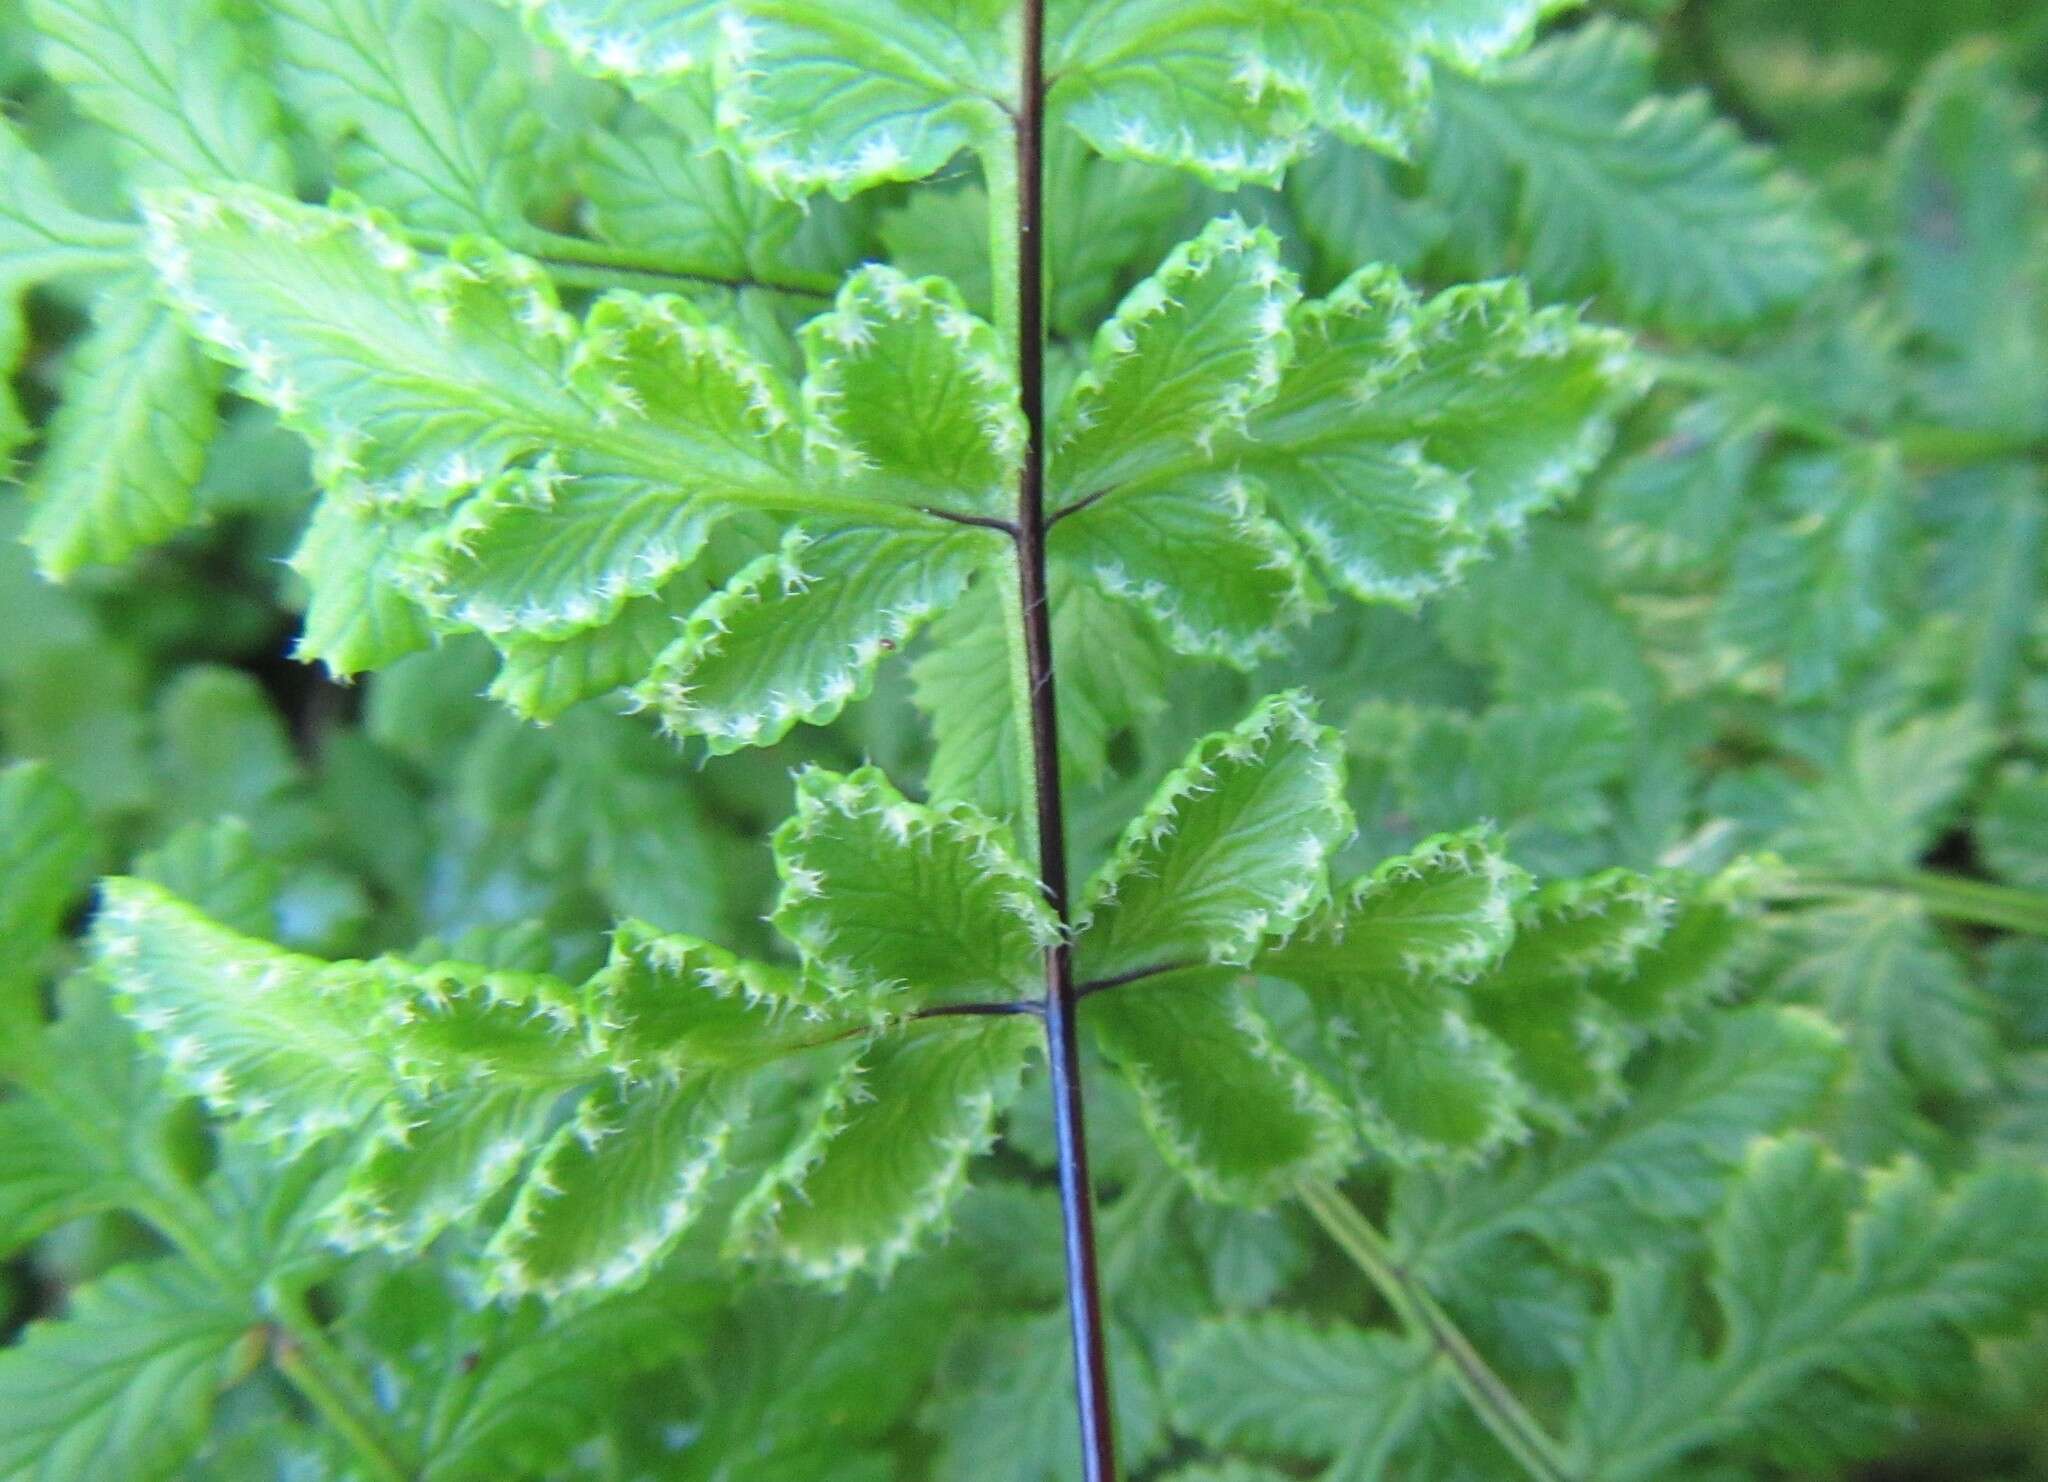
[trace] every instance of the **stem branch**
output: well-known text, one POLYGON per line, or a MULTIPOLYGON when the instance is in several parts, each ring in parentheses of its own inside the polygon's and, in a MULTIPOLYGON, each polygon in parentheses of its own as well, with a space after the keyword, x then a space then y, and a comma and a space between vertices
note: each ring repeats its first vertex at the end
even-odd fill
MULTIPOLYGON (((269 1356, 273 1366, 353 1450, 367 1472, 379 1482, 413 1482, 417 1471, 402 1458, 400 1446, 386 1434, 376 1404, 357 1382, 350 1362, 328 1340, 299 1293, 276 1293, 269 1304, 274 1320, 269 1356)), ((131 1210, 155 1228, 193 1267, 229 1290, 243 1289, 232 1268, 218 1254, 225 1241, 218 1216, 202 1201, 172 1179, 149 1177, 130 1201, 131 1210)))
POLYGON ((383 1482, 413 1482, 415 1471, 403 1460, 377 1420, 375 1407, 347 1381, 347 1365, 309 1316, 302 1312, 286 1316, 276 1331, 271 1354, 273 1364, 333 1430, 347 1442, 369 1474, 383 1482))
POLYGON ((1906 895, 1935 916, 1954 921, 2048 938, 2048 893, 1928 871, 1909 871, 1892 876, 1802 875, 1779 896, 1786 901, 1840 901, 1875 895, 1906 895))
POLYGON ((1015 1001, 979 1002, 941 1005, 917 1010, 911 1017, 922 1020, 952 1017, 997 1017, 1023 1015, 1037 1015, 1043 1012, 1043 1005, 1038 999, 1015 1001))
POLYGON ((1931 423, 1910 423, 1877 429, 1851 426, 1830 411, 1795 396, 1738 362, 1703 354, 1649 354, 1645 361, 1659 381, 1702 392, 1732 394, 1755 406, 1766 407, 1779 427, 1826 447, 1849 448, 1891 444, 1907 464, 1935 471, 1987 462, 2048 459, 2048 441, 2034 432, 1960 427, 1931 423))
POLYGON ((1044 0, 1023 0, 1022 58, 1013 163, 995 147, 983 163, 990 184, 998 319, 1016 347, 1021 410, 1028 429, 1016 515, 1017 590, 1023 642, 1020 703, 1028 728, 1025 789, 1035 827, 1041 885, 1062 929, 1060 939, 1046 950, 1044 1008, 1057 1154, 1084 1482, 1115 1482, 1116 1466, 1111 1398, 1088 1166, 1077 1023, 1078 996, 1068 935, 1069 900, 1046 553, 1044 383, 1044 79, 1043 70, 1044 0))
POLYGON ((653 252, 535 229, 528 248, 534 255, 549 262, 582 264, 610 272, 640 273, 738 289, 753 288, 769 292, 829 300, 839 286, 832 274, 792 271, 774 279, 756 274, 727 275, 703 272, 684 261, 653 252))
POLYGON ((1299 1189, 1300 1198, 1329 1235, 1374 1283, 1405 1326, 1431 1343, 1448 1363, 1455 1383, 1486 1427, 1531 1477, 1541 1482, 1576 1482, 1559 1448, 1425 1289, 1403 1268, 1382 1235, 1334 1185, 1308 1182, 1299 1189))
MULTIPOLYGON (((644 292, 675 292, 690 288, 755 289, 829 304, 835 287, 824 275, 803 275, 801 279, 779 280, 701 272, 661 256, 534 228, 506 244, 538 262, 561 287, 598 292, 625 287, 644 292)), ((441 233, 408 232, 408 240, 420 251, 446 256, 456 239, 441 233)))
POLYGON ((1088 980, 1077 987, 1076 996, 1083 998, 1160 976, 1203 966, 1199 960, 1182 960, 1149 965, 1103 978, 1088 980))

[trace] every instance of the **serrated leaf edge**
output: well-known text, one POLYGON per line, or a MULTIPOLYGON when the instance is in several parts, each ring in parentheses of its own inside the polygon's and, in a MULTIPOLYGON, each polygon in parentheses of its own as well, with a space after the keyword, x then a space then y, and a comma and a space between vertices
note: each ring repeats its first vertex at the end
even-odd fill
MULTIPOLYGON (((1343 820, 1340 836, 1351 833, 1352 815, 1345 797, 1341 739, 1335 730, 1318 722, 1312 698, 1303 690, 1289 690, 1267 697, 1236 727, 1201 738, 1183 763, 1165 776, 1144 809, 1131 820, 1111 854, 1093 876, 1072 919, 1074 937, 1083 938, 1099 910, 1114 899, 1120 879, 1143 872, 1143 853, 1157 848, 1177 832, 1176 823, 1187 801, 1206 794, 1214 763, 1252 764, 1275 739, 1288 738, 1303 746, 1332 817, 1343 820)), ((1299 868, 1317 881, 1271 910, 1251 910, 1234 929, 1211 944, 1210 962, 1241 967, 1251 962, 1262 946, 1287 937, 1327 896, 1326 864, 1343 839, 1305 839, 1299 868)))
POLYGON ((797 811, 774 832, 773 846, 782 892, 769 921, 800 951, 807 969, 834 999, 862 996, 881 1006, 910 986, 899 982, 876 982, 858 963, 831 955, 831 928, 815 918, 803 923, 792 920, 793 908, 823 895, 824 878, 800 862, 801 846, 819 827, 833 820, 878 819, 894 840, 909 848, 915 840, 939 837, 963 846, 987 877, 1002 884, 1001 903, 1038 947, 1047 948, 1061 940, 1062 932, 1038 879, 1017 854, 1007 825, 962 800, 917 804, 904 796, 878 767, 864 767, 846 775, 811 766, 797 776, 797 811))
MULTIPOLYGON (((1178 307, 1182 286, 1207 274, 1226 258, 1250 258, 1253 280, 1263 295, 1257 314, 1261 336, 1251 375, 1224 393, 1214 426, 1197 435, 1202 454, 1212 454, 1217 439, 1244 433, 1251 413, 1277 391, 1283 371, 1293 355, 1292 313, 1301 295, 1295 275, 1282 264, 1278 239, 1265 227, 1252 227, 1234 213, 1213 219, 1197 236, 1176 246, 1155 271, 1131 289, 1093 337, 1088 368, 1077 378, 1059 408, 1049 457, 1055 465, 1061 452, 1095 424, 1084 405, 1091 398, 1099 399, 1118 370, 1137 356, 1138 333, 1148 322, 1178 307)), ((1074 503, 1100 491, 1070 490, 1074 503)))

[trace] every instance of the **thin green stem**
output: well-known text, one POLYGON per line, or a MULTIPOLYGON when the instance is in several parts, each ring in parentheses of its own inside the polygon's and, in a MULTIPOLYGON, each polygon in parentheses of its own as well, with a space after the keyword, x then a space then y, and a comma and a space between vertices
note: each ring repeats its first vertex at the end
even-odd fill
POLYGON ((301 1309, 281 1320, 272 1345, 272 1362, 330 1428, 347 1442, 370 1475, 382 1482, 413 1482, 418 1470, 403 1458, 395 1442, 385 1434, 375 1406, 351 1381, 346 1360, 334 1348, 308 1314, 301 1309))
POLYGON ((95 268, 114 269, 129 266, 142 249, 142 232, 134 223, 91 218, 76 225, 64 234, 62 250, 79 253, 82 259, 96 257, 95 268))
POLYGON ((1802 875, 1779 892, 1779 899, 1790 902, 1848 900, 1875 895, 1903 896, 1913 899, 1932 914, 1943 919, 2048 938, 2048 893, 1927 871, 1912 871, 1885 876, 1802 875))
POLYGON ((93 222, 90 230, 73 231, 65 240, 35 255, 24 265, 24 280, 117 273, 133 270, 140 254, 141 236, 135 228, 126 224, 93 222))
POLYGON ((565 262, 543 257, 535 258, 560 288, 601 294, 620 289, 648 294, 673 293, 708 287, 731 289, 748 286, 721 279, 688 275, 661 273, 619 266, 565 262))
POLYGON ((830 298, 839 288, 835 275, 793 269, 772 277, 753 272, 737 275, 707 273, 686 262, 662 254, 535 229, 518 245, 539 257, 557 263, 576 263, 612 271, 640 272, 656 276, 750 288, 802 297, 830 298))
POLYGON ((1823 410, 1789 401, 1780 388, 1770 385, 1748 369, 1732 362, 1698 354, 1679 356, 1651 354, 1643 358, 1658 381, 1703 391, 1731 393, 1768 408, 1779 425, 1814 442, 1833 447, 1854 446, 1866 440, 1839 423, 1823 410))
POLYGON ((996 595, 998 609, 1005 615, 1004 628, 1008 691, 1007 700, 1013 720, 1011 756, 1005 760, 1017 775, 1017 806, 1014 815, 1025 859, 1038 859, 1041 847, 1038 825, 1038 790, 1028 719, 1031 713, 1032 675, 1030 647, 1023 624, 1012 617, 1022 610, 1023 596, 1019 572, 1014 562, 993 563, 987 577, 996 595))
POLYGON ((240 1285, 232 1268, 220 1257, 224 1242, 215 1213, 188 1190, 161 1179, 152 1179, 148 1187, 134 1187, 125 1202, 130 1212, 151 1226, 190 1266, 223 1287, 232 1289, 240 1285))
POLYGON ((1456 1385, 1487 1428, 1530 1477, 1542 1482, 1575 1482, 1575 1476, 1558 1447, 1431 1296, 1402 1265, 1382 1235, 1335 1186, 1322 1183, 1304 1183, 1298 1195, 1325 1231, 1373 1282, 1405 1327, 1428 1341, 1447 1362, 1456 1385))
MULTIPOLYGON (((299 1296, 275 1296, 271 1303, 274 1333, 269 1356, 275 1368, 354 1451, 369 1473, 381 1482, 412 1482, 417 1470, 403 1460, 400 1446, 385 1433, 375 1403, 356 1381, 349 1361, 331 1344, 299 1296)), ((156 1178, 135 1189, 127 1203, 134 1213, 149 1223, 194 1268, 230 1292, 246 1290, 245 1282, 219 1254, 232 1243, 215 1212, 188 1188, 169 1179, 156 1178)))
MULTIPOLYGON (((1005 622, 1010 712, 1013 717, 1014 766, 1018 775, 1018 824, 1027 857, 1041 860, 1043 847, 1039 826, 1041 780, 1038 775, 1032 723, 1035 685, 1024 582, 1028 554, 1022 550, 1022 516, 1025 503, 1042 499, 1042 488, 1020 488, 1019 510, 1010 523, 1013 538, 1020 541, 1020 560, 1002 564, 994 574, 1000 611, 1017 619, 1005 622)), ((1022 371, 1025 358, 1019 342, 1019 319, 1022 312, 1019 171, 1015 140, 1007 133, 986 142, 978 151, 988 196, 988 234, 993 322, 1014 364, 1022 371)))
POLYGON ((2035 459, 2048 457, 2048 442, 2031 433, 1925 424, 1909 424, 1893 430, 1889 435, 1909 463, 1942 468, 2013 459, 2035 459))
MULTIPOLYGON (((505 244, 537 261, 560 287, 595 292, 624 288, 647 293, 675 292, 712 287, 731 290, 754 289, 824 303, 829 302, 836 285, 822 275, 807 274, 785 280, 708 273, 650 254, 534 229, 505 244)), ((413 231, 406 235, 412 245, 422 251, 442 256, 451 251, 456 239, 450 235, 413 231)))
POLYGON ((1914 422, 1870 432, 1843 423, 1824 408, 1788 398, 1782 389, 1742 365, 1696 352, 1688 355, 1647 355, 1645 361, 1659 381, 1703 391, 1729 393, 1767 408, 1784 429, 1821 445, 1845 448, 1889 443, 1909 465, 1936 470, 2002 460, 2048 458, 2048 440, 2034 433, 1914 422))
POLYGON ((980 152, 989 202, 988 223, 994 325, 1016 358, 1020 299, 1018 215, 1019 207, 1017 161, 1007 139, 980 152))

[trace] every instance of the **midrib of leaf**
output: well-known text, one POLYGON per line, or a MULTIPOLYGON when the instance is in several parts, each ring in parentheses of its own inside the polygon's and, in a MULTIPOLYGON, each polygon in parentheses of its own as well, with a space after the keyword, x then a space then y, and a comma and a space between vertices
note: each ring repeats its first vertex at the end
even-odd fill
POLYGON ((887 56, 889 67, 871 66, 864 69, 877 75, 899 79, 933 95, 951 95, 986 102, 1001 108, 1004 100, 992 92, 962 87, 956 74, 924 65, 924 56, 917 47, 894 38, 877 26, 870 15, 849 21, 843 31, 848 40, 847 54, 857 54, 863 51, 874 57, 887 56))
POLYGON ((49 1046, 39 1033, 23 1059, 8 1067, 9 1076, 63 1120, 69 1135, 89 1152, 119 1203, 151 1224, 201 1273, 225 1286, 234 1285, 234 1273, 220 1255, 221 1243, 211 1232, 212 1212, 172 1173, 138 1147, 126 1119, 107 1115, 107 1109, 92 1098, 75 1096, 75 1086, 48 1061, 49 1046))
MULTIPOLYGON (((1715 227, 1730 220, 1723 200, 1717 196, 1704 201, 1672 190, 1655 165, 1633 153, 1646 129, 1682 117, 1694 128, 1693 141, 1732 147, 1738 138, 1698 92, 1672 96, 1653 93, 1633 101, 1627 82, 1609 76, 1593 79, 1590 100, 1557 95, 1556 82, 1573 80, 1568 73, 1547 88, 1541 79, 1507 75, 1481 86, 1450 71, 1438 92, 1440 110, 1486 137, 1502 158, 1527 171, 1543 170, 1570 184, 1572 194, 1597 203, 1609 219, 1633 221, 1642 230, 1683 246, 1688 231, 1697 228, 1701 243, 1713 243, 1715 227), (1614 119, 1624 120, 1619 131, 1602 126, 1614 119)), ((1721 250, 1696 253, 1695 264, 1731 302, 1749 297, 1743 278, 1767 267, 1750 255, 1721 250)), ((1704 179, 1713 180, 1718 162, 1712 158, 1700 164, 1704 179)))
MULTIPOLYGON (((599 451, 609 462, 658 486, 672 483, 678 469, 709 464, 721 473, 717 495, 754 508, 791 514, 834 514, 868 525, 927 530, 933 521, 947 516, 861 497, 835 494, 806 481, 797 470, 784 470, 762 460, 754 447, 723 441, 695 441, 678 450, 670 436, 656 427, 606 426, 600 410, 567 388, 529 381, 535 395, 513 393, 488 365, 467 376, 446 376, 437 369, 393 379, 411 388, 429 387, 433 398, 447 404, 486 407, 489 420, 515 430, 537 450, 551 446, 581 446, 599 451)), ((429 363, 448 352, 423 322, 409 327, 422 336, 421 360, 429 363)), ((325 326, 313 319, 304 328, 317 336, 325 326)))
MULTIPOLYGON (((837 283, 828 275, 792 272, 776 277, 753 275, 738 277, 706 271, 688 260, 655 251, 589 240, 529 225, 509 237, 506 244, 535 259, 561 286, 601 292, 622 287, 647 292, 672 291, 688 287, 713 287, 731 290, 754 289, 829 304, 837 283)), ((457 238, 444 234, 408 230, 406 240, 423 251, 445 254, 457 238)))
POLYGON ((1683 1384, 1684 1417, 1668 1427, 1639 1438, 1629 1450, 1602 1454, 1594 1482, 1607 1477, 1646 1478, 1727 1434, 1730 1417, 1755 1416, 1796 1389, 1803 1380, 1844 1352, 1852 1352, 1863 1343, 1859 1328, 1897 1308, 1914 1309, 1912 1293, 1893 1290, 1869 1300, 1845 1281, 1782 1320, 1748 1333, 1740 1350, 1725 1350, 1676 1380, 1683 1384))
MULTIPOLYGON (((1994 496, 2000 520, 1997 538, 1991 543, 1992 565, 1981 585, 1983 611, 2027 610, 2036 582, 2036 556, 2044 523, 2040 501, 2023 488, 2019 493, 2002 490, 1994 496)), ((1967 670, 1966 694, 1972 703, 1996 711, 2007 688, 2007 673, 2013 663, 2000 655, 2005 645, 1980 637, 1967 670)), ((1984 618, 1984 629, 1995 634, 1999 620, 1984 618)))
MULTIPOLYGON (((135 36, 122 36, 109 17, 93 16, 96 27, 106 39, 114 40, 129 54, 136 70, 154 86, 154 95, 147 101, 170 112, 181 113, 182 91, 180 80, 165 70, 166 59, 156 55, 135 36)), ((222 155, 220 137, 194 130, 187 137, 203 151, 207 168, 221 180, 242 179, 244 172, 239 161, 222 155)), ((176 151, 132 132, 123 132, 128 142, 177 174, 183 172, 176 151)), ((185 115, 195 123, 204 116, 196 111, 185 115)))
MULTIPOLYGON (((395 37, 382 34, 375 28, 346 28, 346 39, 385 89, 383 96, 371 95, 379 106, 410 112, 395 37)), ((489 173, 464 149, 450 148, 445 141, 461 137, 451 129, 428 126, 423 118, 418 137, 451 176, 472 187, 489 173)), ((337 29, 343 24, 337 14, 337 29)), ((468 204, 457 198, 456 205, 468 204)))
POLYGON ((1633 1140, 1657 1135, 1659 1119, 1680 1116, 1725 1094, 1746 1080, 1748 1067, 1733 1058, 1711 1079, 1689 1080, 1653 1100, 1640 1096, 1612 1121, 1584 1130, 1565 1145, 1570 1155, 1543 1166, 1534 1178, 1499 1178, 1477 1197, 1445 1198, 1431 1224, 1401 1231, 1400 1242, 1405 1261, 1424 1280, 1441 1279, 1489 1242, 1520 1228, 1528 1210, 1540 1212, 1555 1190, 1569 1185, 1607 1160, 1624 1156, 1633 1140))
POLYGON ((1664 1469, 1728 1433, 1731 1417, 1754 1415, 1794 1387, 1812 1369, 1824 1363, 1832 1346, 1824 1323, 1852 1305, 1841 1298, 1807 1314, 1809 1333, 1787 1338, 1777 1331, 1758 1333, 1741 1354, 1723 1354, 1689 1374, 1672 1375, 1674 1384, 1682 1384, 1683 1413, 1671 1424, 1638 1435, 1627 1449, 1605 1452, 1599 1458, 1590 1482, 1613 1478, 1636 1479, 1660 1475, 1664 1469))
MULTIPOLYGON (((1265 827, 1277 830, 1281 824, 1317 809, 1315 800, 1304 801, 1288 818, 1261 818, 1261 807, 1265 790, 1285 787, 1276 772, 1259 776, 1255 792, 1234 802, 1230 812, 1217 820, 1209 838, 1193 849, 1183 844, 1162 867, 1162 885, 1177 908, 1186 909, 1192 902, 1202 904, 1229 893, 1234 882, 1226 876, 1214 876, 1213 865, 1219 855, 1227 857, 1244 815, 1251 815, 1265 827)), ((1112 951, 1117 937, 1133 937, 1139 941, 1157 938, 1157 926, 1139 919, 1134 926, 1126 924, 1128 918, 1118 915, 1104 934, 1104 948, 1112 951)), ((1136 969, 1140 977, 1157 974, 1158 968, 1136 969)), ((1133 980, 1123 973, 1114 975, 1119 983, 1133 980)))
MULTIPOLYGON (((1360 1436, 1332 1464, 1328 1476, 1346 1482, 1369 1482, 1385 1474, 1388 1450, 1387 1437, 1405 1434, 1431 1407, 1432 1385, 1414 1384, 1403 1388, 1395 1405, 1383 1424, 1360 1436)), ((1447 1362, 1439 1355, 1436 1362, 1447 1362)))

